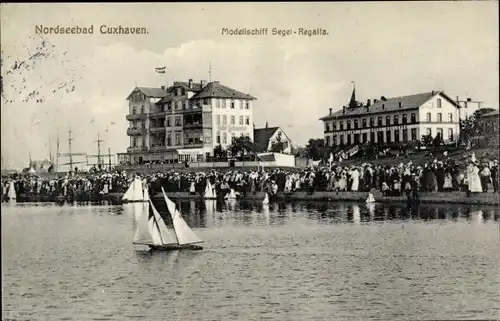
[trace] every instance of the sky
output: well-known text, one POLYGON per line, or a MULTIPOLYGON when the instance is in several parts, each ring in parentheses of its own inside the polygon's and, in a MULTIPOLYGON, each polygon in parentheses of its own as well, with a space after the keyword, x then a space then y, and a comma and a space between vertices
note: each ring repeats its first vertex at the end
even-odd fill
POLYGON ((255 97, 254 117, 256 127, 281 126, 295 144, 305 145, 309 138, 323 137, 323 125, 319 118, 327 114, 329 109, 338 110, 349 101, 354 80, 358 100, 405 95, 442 89, 450 96, 484 101, 484 106, 499 108, 498 47, 498 3, 494 1, 447 2, 271 3, 203 3, 51 4, 2 4, 0 8, 1 25, 2 73, 5 98, 1 106, 1 149, 4 168, 20 168, 28 165, 30 153, 33 160, 41 160, 56 152, 56 139, 60 138, 60 153, 68 152, 68 128, 72 127, 72 152, 97 154, 97 134, 102 140, 101 149, 112 153, 125 152, 130 142, 126 134, 128 109, 126 98, 136 85, 156 87, 178 80, 208 80, 209 64, 212 71, 211 79, 255 97), (94 27, 93 35, 36 35, 36 25, 94 27), (17 60, 28 58, 43 41, 50 55, 43 59, 34 59, 29 70, 21 69, 6 75, 17 60), (147 28, 148 35, 105 35, 98 33, 101 25, 147 28), (297 30, 323 28, 327 36, 272 36, 272 28, 297 30), (268 36, 230 36, 221 34, 222 28, 269 28, 268 36), (31 91, 38 91, 37 99, 23 100, 31 91), (167 66, 165 75, 155 73, 154 67, 167 66))

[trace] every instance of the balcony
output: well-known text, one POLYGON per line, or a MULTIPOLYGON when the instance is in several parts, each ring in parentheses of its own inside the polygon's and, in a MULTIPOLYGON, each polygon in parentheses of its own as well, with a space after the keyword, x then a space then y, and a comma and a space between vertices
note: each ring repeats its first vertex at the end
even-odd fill
POLYGON ((203 127, 203 123, 201 122, 195 122, 191 123, 185 123, 183 126, 183 128, 188 129, 197 128, 201 128, 203 127))
POLYGON ((149 113, 149 117, 152 118, 158 118, 165 117, 166 113, 165 111, 156 111, 149 113))
POLYGON ((194 114, 204 112, 211 112, 212 110, 212 109, 211 105, 204 105, 202 106, 192 106, 187 108, 183 110, 184 114, 194 114))
POLYGON ((134 127, 132 128, 127 128, 127 135, 129 136, 133 136, 142 135, 147 131, 143 128, 138 128, 134 127))
POLYGON ((151 134, 156 133, 165 133, 166 129, 166 127, 150 127, 149 131, 151 134))
POLYGON ((146 114, 128 114, 130 115, 126 115, 126 120, 130 121, 137 120, 142 120, 146 119, 146 114))
POLYGON ((136 146, 132 147, 128 147, 127 150, 128 153, 141 152, 147 151, 147 147, 145 146, 136 146))
POLYGON ((159 145, 152 145, 149 150, 153 152, 161 151, 165 151, 167 149, 165 145, 161 145, 161 144, 159 145))
POLYGON ((203 143, 200 142, 198 143, 184 144, 183 148, 201 148, 203 147, 203 143))

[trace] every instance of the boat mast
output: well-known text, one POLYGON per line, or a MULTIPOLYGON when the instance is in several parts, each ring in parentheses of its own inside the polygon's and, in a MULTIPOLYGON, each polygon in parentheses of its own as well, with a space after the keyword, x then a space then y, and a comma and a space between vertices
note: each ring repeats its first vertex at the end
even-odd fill
POLYGON ((59 127, 57 133, 56 151, 56 167, 55 171, 58 172, 59 158, 60 151, 59 146, 60 148, 59 143, 59 127))
POLYGON ((68 139, 69 147, 69 159, 70 171, 74 170, 73 169, 73 163, 72 152, 72 148, 71 150, 72 145, 71 143, 73 139, 71 135, 72 133, 71 126, 69 129, 69 135, 68 139))
POLYGON ((111 171, 111 164, 112 166, 111 161, 111 150, 112 149, 108 148, 108 157, 109 167, 109 171, 111 171))
POLYGON ((101 142, 103 142, 104 141, 100 139, 99 133, 98 132, 96 143, 97 141, 97 166, 102 165, 103 162, 101 160, 101 154, 100 150, 101 142))

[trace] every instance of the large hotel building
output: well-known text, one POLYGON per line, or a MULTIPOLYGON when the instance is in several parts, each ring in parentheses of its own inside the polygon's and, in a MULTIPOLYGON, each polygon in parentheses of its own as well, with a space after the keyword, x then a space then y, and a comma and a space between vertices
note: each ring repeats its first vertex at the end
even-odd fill
POLYGON ((188 82, 175 81, 171 87, 152 88, 136 87, 127 98, 129 102, 129 112, 126 118, 129 123, 127 131, 130 141, 130 145, 127 149, 127 153, 118 154, 119 162, 135 164, 144 162, 159 161, 173 162, 184 161, 202 161, 213 155, 215 146, 220 145, 226 149, 231 143, 234 137, 246 135, 253 139, 253 108, 252 103, 256 98, 223 85, 217 81, 194 83, 191 78, 188 82))
POLYGON ((394 144, 420 141, 423 135, 430 135, 434 137, 439 133, 445 142, 458 140, 459 134, 460 105, 454 101, 442 91, 435 91, 405 96, 388 98, 382 96, 380 99, 369 100, 365 103, 358 103, 355 98, 354 89, 349 105, 336 112, 331 108, 329 114, 321 118, 324 124, 324 132, 325 146, 353 145, 366 143, 387 144, 394 144))

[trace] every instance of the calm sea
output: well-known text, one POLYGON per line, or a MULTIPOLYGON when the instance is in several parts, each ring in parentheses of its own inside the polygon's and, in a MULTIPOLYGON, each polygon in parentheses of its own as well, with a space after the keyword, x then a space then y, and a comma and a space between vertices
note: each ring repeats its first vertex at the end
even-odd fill
POLYGON ((185 219, 206 243, 204 251, 161 253, 150 253, 132 245, 135 213, 141 208, 138 204, 78 206, 64 205, 8 204, 1 207, 2 232, 3 320, 290 320, 363 320, 498 319, 500 315, 499 210, 493 207, 423 205, 415 208, 397 205, 342 203, 304 203, 264 205, 237 201, 217 205, 214 200, 179 203, 185 219))

